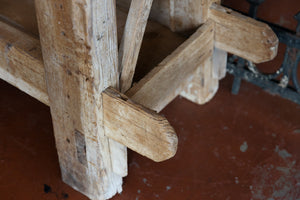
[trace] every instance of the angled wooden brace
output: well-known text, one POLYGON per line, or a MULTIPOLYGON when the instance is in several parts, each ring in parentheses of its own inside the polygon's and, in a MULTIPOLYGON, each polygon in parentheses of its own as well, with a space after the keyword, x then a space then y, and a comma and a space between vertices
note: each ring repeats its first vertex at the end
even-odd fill
POLYGON ((121 75, 120 80, 120 84, 121 92, 125 92, 131 87, 132 81, 134 74, 139 53, 141 46, 148 18, 151 10, 152 0, 132 0, 131 3, 126 23, 123 35, 120 46, 119 55, 119 62, 121 75))
MULTIPOLYGON (((190 0, 186 1, 178 0, 154 0, 150 17, 155 20, 167 26, 172 30, 177 32, 193 30, 205 23, 210 19, 215 23, 214 49, 213 56, 196 71, 193 79, 187 82, 186 86, 181 95, 194 102, 200 104, 208 102, 217 92, 219 79, 223 78, 226 71, 227 52, 237 55, 241 57, 257 63, 265 62, 274 58, 277 53, 278 40, 275 34, 267 25, 228 9, 220 5, 220 0, 190 0)), ((118 0, 119 4, 123 6, 128 6, 128 0, 118 0)))

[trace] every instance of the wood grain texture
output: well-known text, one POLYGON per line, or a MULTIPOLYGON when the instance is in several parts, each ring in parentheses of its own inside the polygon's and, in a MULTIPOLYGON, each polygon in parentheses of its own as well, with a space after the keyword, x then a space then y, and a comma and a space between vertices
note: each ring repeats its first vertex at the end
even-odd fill
POLYGON ((206 103, 210 101, 214 97, 218 90, 219 84, 219 80, 225 77, 226 73, 227 57, 227 52, 216 48, 214 49, 212 57, 207 60, 203 65, 199 67, 194 75, 193 79, 187 83, 186 88, 181 92, 181 96, 182 96, 189 100, 193 102, 201 105, 206 103))
MULTIPOLYGON (((153 19, 157 21, 161 24, 166 26, 169 27, 170 23, 170 0, 153 0, 152 7, 150 14, 150 18, 153 19), (157 20, 158 19, 160 20, 157 20)), ((130 6, 132 0, 116 0, 118 7, 119 7, 124 10, 127 11, 129 10, 130 6)))
POLYGON ((115 7, 115 2, 107 0, 90 1, 68 0, 46 0, 42 1, 36 0, 36 9, 45 68, 45 78, 46 78, 57 149, 63 180, 75 189, 93 199, 107 199, 122 190, 122 177, 113 172, 112 165, 111 150, 114 146, 105 135, 103 125, 103 109, 101 92, 110 85, 118 89, 119 75, 117 61, 117 41, 115 7))
MULTIPOLYGON (((220 0, 153 0, 153 6, 150 14, 150 18, 157 21, 162 24, 168 27, 173 31, 178 32, 190 30, 198 28, 202 24, 206 22, 208 18, 208 10, 211 4, 211 3, 215 2, 220 3, 220 0)), ((131 0, 117 0, 117 3, 124 8, 128 8, 131 0)))
MULTIPOLYGON (((103 108, 104 116, 107 115, 110 117, 103 117, 106 136, 116 140, 115 136, 122 139, 118 141, 136 151, 156 161, 161 161, 170 158, 175 154, 177 145, 177 137, 169 123, 165 118, 150 110, 140 105, 136 104, 125 96, 111 88, 106 90, 105 95, 103 97, 103 108), (133 121, 136 121, 135 126, 131 126, 133 121), (129 141, 125 140, 128 138, 132 140, 129 141), (138 138, 140 142, 135 142, 138 138), (139 145, 136 149, 134 145, 139 145), (123 112, 122 119, 120 117, 123 112), (129 117, 133 115, 133 119, 129 117), (142 136, 145 136, 144 141, 142 136), (125 117, 124 113, 127 113, 125 117), (144 149, 144 143, 146 144, 144 149), (133 133, 134 135, 129 135, 133 133), (121 137, 126 136, 126 138, 121 137)), ((7 70, 2 77, 6 81, 10 77, 15 78, 9 83, 14 84, 22 90, 26 89, 28 85, 35 89, 29 90, 35 92, 28 94, 33 96, 34 93, 42 93, 44 98, 36 97, 38 100, 45 99, 44 103, 49 106, 50 105, 45 82, 41 51, 38 40, 4 23, 0 22, 1 37, 0 38, 0 45, 4 48, 9 46, 8 57, 4 57, 5 48, 1 53, 1 61, 0 70, 7 70), (18 84, 23 82, 27 81, 27 84, 18 84), (31 65, 33 70, 29 72, 31 65), (14 74, 9 76, 10 71, 14 74), (15 60, 19 60, 15 65, 15 60), (39 77, 32 80, 35 76, 39 77), (38 64, 34 65, 35 61, 38 64)), ((78 130, 75 135, 79 148, 85 145, 80 145, 83 141, 80 133, 78 130)), ((80 159, 81 161, 85 158, 81 155, 80 159)))
POLYGON ((186 85, 185 89, 182 91, 180 95, 189 100, 193 102, 201 105, 206 103, 212 99, 215 95, 218 89, 219 85, 219 78, 214 77, 214 71, 213 56, 209 58, 205 60, 205 62, 201 64, 193 75, 192 80, 187 82, 186 85))
POLYGON ((120 80, 120 91, 125 92, 131 87, 132 81, 134 74, 137 61, 141 46, 144 34, 152 4, 152 0, 132 0, 125 27, 122 40, 120 45, 119 54, 119 63, 121 75, 120 80))
POLYGON ((166 160, 174 156, 176 152, 178 140, 174 130, 167 120, 166 118, 147 108, 130 100, 128 97, 111 88, 107 88, 103 93, 104 122, 105 132, 107 136, 125 145, 132 150, 153 160, 159 162, 166 160))
POLYGON ((253 19, 242 15, 229 9, 217 4, 212 4, 209 13, 209 17, 216 22, 215 37, 215 46, 220 49, 257 63, 265 62, 270 60, 274 58, 277 54, 278 42, 278 38, 268 25, 264 24, 266 23, 259 22, 253 19))
POLYGON ((172 53, 140 81, 125 94, 130 97, 135 101, 158 112, 160 111, 182 91, 185 83, 191 77, 194 72, 206 59, 212 55, 213 47, 213 39, 214 23, 210 21, 209 22, 200 27, 195 33, 172 53))
MULTIPOLYGON (((44 66, 39 40, 5 23, 0 23, 0 40, 3 45, 3 48, 0 53, 4 54, 5 50, 4 46, 12 44, 14 45, 13 51, 10 51, 10 59, 16 60, 19 56, 21 61, 15 62, 13 66, 11 61, 10 63, 10 72, 6 70, 7 66, 7 59, 1 58, 3 62, 0 67, 3 73, 3 79, 7 80, 10 76, 12 79, 11 83, 21 90, 29 94, 38 100, 49 106, 50 105, 46 86, 44 66), (14 83, 25 82, 30 85, 27 87, 32 87, 33 92, 27 92, 26 84, 16 84, 14 83), (18 53, 15 53, 16 44, 23 44, 26 43, 26 46, 18 46, 18 53), (9 32, 3 31, 9 28, 9 32), (22 58, 30 56, 30 59, 22 58), (30 54, 35 51, 34 56, 30 54), (28 45, 29 48, 25 47, 28 45)), ((146 71, 149 71, 166 56, 174 50, 186 40, 177 34, 172 32, 167 28, 153 21, 149 21, 147 28, 146 37, 144 43, 144 53, 141 65, 146 66, 146 71), (151 51, 147 50, 151 47, 151 51)), ((122 10, 118 9, 117 15, 118 29, 118 36, 122 35, 125 26, 127 14, 122 10)), ((121 37, 119 37, 119 41, 121 41, 121 37)))
POLYGON ((46 83, 44 77, 44 69, 40 44, 38 39, 19 30, 5 23, 0 21, 0 78, 15 86, 31 96, 46 104, 49 102, 48 95, 46 88, 46 83))
MULTIPOLYGON (((38 53, 31 59, 27 59, 28 62, 24 63, 19 63, 23 65, 13 65, 11 71, 14 71, 13 78, 12 84, 20 82, 26 81, 26 78, 31 78, 37 77, 35 81, 29 82, 31 87, 34 87, 33 93, 42 93, 42 96, 37 96, 30 92, 29 94, 41 101, 41 100, 45 99, 43 103, 49 106, 50 104, 47 92, 45 77, 44 67, 39 42, 38 40, 31 37, 13 27, 3 23, 0 28, 4 30, 4 25, 13 31, 9 32, 9 34, 2 34, 5 32, 1 32, 1 39, 5 41, 12 41, 8 39, 13 36, 14 40, 13 41, 19 40, 18 43, 28 43, 28 46, 35 46, 29 49, 35 49, 38 53), (35 63, 35 58, 39 63, 37 66, 35 63), (25 74, 29 69, 30 71, 30 73, 25 74), (34 70, 30 70, 31 67, 34 67, 34 70), (31 39, 27 41, 28 36, 31 39), (18 74, 23 74, 19 76, 17 76, 18 74)), ((176 44, 180 44, 184 39, 171 32, 166 28, 154 22, 150 22, 148 29, 149 34, 159 31, 160 37, 156 39, 151 37, 151 40, 145 40, 149 43, 153 43, 154 40, 159 46, 164 47, 159 49, 159 52, 166 52, 171 51, 165 46, 170 46, 168 43, 168 39, 176 40, 176 44)), ((121 33, 124 28, 126 15, 123 11, 119 10, 118 13, 118 28, 121 33)), ((21 60, 23 60, 23 56, 30 55, 30 51, 21 45, 20 50, 21 60)), ((22 84, 18 84, 17 87, 22 90, 26 92, 26 85, 22 84)), ((3 75, 3 79, 10 77, 7 71, 3 75)), ((18 58, 18 54, 12 54, 11 57, 15 59, 18 58)), ((4 65, 0 65, 0 68, 5 68, 4 65)), ((118 164, 117 164, 113 166, 123 166, 118 164)), ((157 60, 162 58, 154 58, 157 60)), ((120 171, 125 171, 124 169, 120 171)), ((166 53, 163 54, 167 55, 166 53)), ((116 169, 113 170, 116 171, 116 169)))
POLYGON ((185 31, 197 28, 208 20, 208 10, 212 2, 219 2, 220 4, 220 0, 171 0, 170 7, 170 27, 172 31, 180 32, 181 31, 185 31))

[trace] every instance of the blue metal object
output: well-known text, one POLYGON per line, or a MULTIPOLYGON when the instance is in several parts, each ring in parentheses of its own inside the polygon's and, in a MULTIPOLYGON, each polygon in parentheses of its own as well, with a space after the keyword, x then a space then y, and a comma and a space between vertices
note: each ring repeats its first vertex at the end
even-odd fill
MULTIPOLYGON (((275 72, 271 74, 265 74, 260 72, 253 63, 244 59, 240 58, 236 56, 232 56, 228 59, 227 68, 227 72, 233 75, 234 79, 232 89, 232 94, 238 94, 241 84, 241 80, 245 80, 260 87, 266 91, 275 94, 292 101, 300 105, 300 83, 298 79, 298 73, 300 58, 300 12, 295 15, 295 18, 298 22, 298 24, 295 32, 271 23, 261 20, 262 21, 270 26, 276 34, 279 39, 279 42, 286 44, 286 49, 284 59, 282 64, 280 68, 275 72)), ((257 10, 259 5, 265 1, 263 0, 246 0, 250 3, 249 16, 257 19, 256 16, 257 10)))

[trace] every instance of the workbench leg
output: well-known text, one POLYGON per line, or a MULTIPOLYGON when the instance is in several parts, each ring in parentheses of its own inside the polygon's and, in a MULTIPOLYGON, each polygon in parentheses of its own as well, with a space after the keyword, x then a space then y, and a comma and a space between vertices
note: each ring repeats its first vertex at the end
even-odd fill
POLYGON ((45 66, 46 78, 57 149, 63 181, 92 199, 108 199, 122 189, 122 176, 113 173, 111 152, 122 152, 122 145, 119 150, 105 135, 103 124, 103 109, 101 92, 110 85, 118 89, 119 74, 117 60, 117 40, 116 27, 115 0, 36 0, 36 7, 43 57, 45 66))
POLYGON ((186 88, 182 91, 180 95, 195 103, 199 104, 203 104, 209 101, 216 93, 218 89, 219 80, 213 77, 213 71, 212 58, 210 58, 206 60, 206 62, 201 66, 200 66, 194 74, 192 79, 188 84, 187 82, 186 88))
POLYGON ((219 80, 225 77, 226 73, 227 56, 227 52, 216 48, 214 49, 212 57, 207 60, 203 65, 198 68, 192 79, 187 85, 185 89, 180 95, 184 97, 195 103, 200 104, 204 104, 211 100, 215 95, 218 90, 219 84, 219 80))

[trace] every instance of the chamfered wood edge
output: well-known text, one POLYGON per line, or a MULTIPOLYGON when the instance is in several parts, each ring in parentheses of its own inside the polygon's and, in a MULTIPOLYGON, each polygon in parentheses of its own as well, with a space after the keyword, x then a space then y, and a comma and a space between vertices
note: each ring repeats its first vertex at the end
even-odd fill
POLYGON ((258 21, 254 19, 243 15, 228 8, 222 6, 216 3, 212 3, 209 9, 209 18, 216 22, 215 37, 215 46, 218 48, 246 59, 252 61, 256 63, 260 63, 268 61, 273 59, 277 55, 278 45, 279 41, 276 35, 270 27, 266 24, 258 21))
POLYGON ((104 123, 106 128, 114 127, 115 131, 106 131, 107 136, 117 141, 138 153, 147 157, 156 162, 164 161, 171 158, 176 154, 178 141, 175 131, 166 118, 152 110, 145 107, 131 100, 125 95, 110 87, 102 92, 104 111, 104 123))

